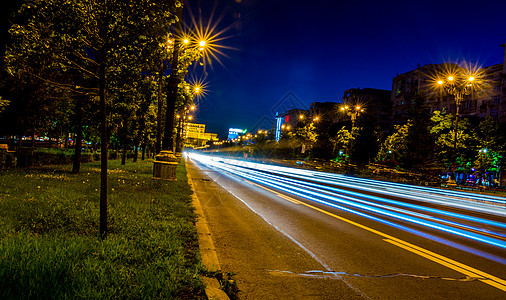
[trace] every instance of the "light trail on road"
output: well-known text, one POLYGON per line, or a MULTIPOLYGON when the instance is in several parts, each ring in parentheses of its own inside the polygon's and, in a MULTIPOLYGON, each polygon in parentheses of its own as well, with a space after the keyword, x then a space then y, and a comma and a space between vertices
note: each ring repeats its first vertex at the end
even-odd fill
MULTIPOLYGON (((220 169, 254 182, 277 189, 296 196, 352 213, 396 227, 405 227, 385 219, 392 219, 411 223, 505 249, 506 245, 505 223, 424 206, 351 191, 339 187, 344 187, 389 196, 424 202, 449 204, 447 202, 462 209, 484 212, 484 203, 487 211, 491 210, 496 215, 506 215, 505 199, 496 196, 469 194, 461 192, 449 191, 356 178, 335 174, 255 163, 225 158, 202 155, 192 153, 190 157, 203 163, 220 169), (457 219, 469 221, 474 225, 460 223, 457 219), (449 217, 458 221, 445 219, 449 217), (429 212, 438 216, 428 215, 429 212)), ((493 260, 506 263, 502 258, 492 258, 493 260)))
MULTIPOLYGON (((500 218, 506 216, 506 198, 393 183, 350 177, 342 175, 252 162, 248 161, 195 153, 189 153, 188 157, 212 170, 213 180, 224 187, 253 211, 258 214, 267 222, 282 232, 285 225, 281 220, 285 220, 290 228, 301 218, 300 229, 312 223, 318 233, 320 224, 334 224, 339 231, 344 222, 380 237, 382 241, 440 265, 466 275, 465 281, 479 281, 506 293, 506 280, 491 274, 493 272, 504 275, 502 270, 506 262, 506 223, 500 218), (326 216, 323 223, 318 220, 308 221, 316 217, 311 211, 316 211, 326 216), (239 190, 246 194, 235 195, 239 190), (333 219, 340 223, 328 222, 333 219), (296 215, 295 219, 291 216, 292 212, 296 215)), ((315 253, 312 243, 317 236, 308 239, 300 236, 307 241, 290 238, 308 252, 315 253)), ((368 235, 363 242, 374 244, 378 241, 368 235)), ((315 246, 317 250, 326 247, 326 241, 315 246)), ((319 261, 325 262, 325 257, 316 255, 319 261)), ((334 238, 329 238, 329 245, 333 243, 334 238)), ((327 271, 333 272, 333 268, 326 267, 327 271)), ((342 236, 337 230, 336 236, 342 236)))

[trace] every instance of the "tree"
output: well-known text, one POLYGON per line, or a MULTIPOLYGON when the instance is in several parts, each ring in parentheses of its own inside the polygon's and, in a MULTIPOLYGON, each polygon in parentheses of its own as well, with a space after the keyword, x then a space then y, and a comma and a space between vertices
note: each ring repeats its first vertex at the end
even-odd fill
POLYGON ((316 129, 313 122, 300 126, 299 126, 295 128, 294 138, 300 142, 302 148, 301 152, 311 151, 314 144, 317 140, 318 136, 316 132, 316 129))
POLYGON ((0 96, 0 112, 2 112, 10 103, 10 101, 6 99, 2 99, 2 96, 0 96))
POLYGON ((351 146, 349 154, 351 159, 354 163, 362 164, 366 164, 370 162, 377 155, 379 146, 378 139, 381 131, 378 126, 375 118, 370 113, 366 112, 361 117, 357 119, 356 125, 352 130, 354 137, 351 146))
POLYGON ((429 132, 429 126, 431 117, 430 106, 425 93, 423 92, 419 92, 411 99, 412 103, 409 108, 410 124, 406 139, 406 153, 399 162, 401 166, 407 169, 414 169, 421 170, 432 163, 432 156, 434 144, 433 136, 429 132))
POLYGON ((480 171, 481 177, 486 177, 489 182, 492 177, 498 177, 499 174, 502 168, 504 154, 500 154, 503 149, 504 143, 504 137, 499 129, 499 124, 490 117, 488 116, 479 123, 476 135, 477 151, 473 165, 475 169, 480 171))
POLYGON ((409 155, 407 145, 408 134, 412 124, 410 120, 406 124, 402 125, 395 125, 394 127, 395 131, 389 136, 382 143, 376 159, 380 161, 386 161, 391 160, 397 163, 403 160, 406 155, 409 155))
POLYGON ((141 71, 141 64, 151 58, 156 51, 161 52, 164 47, 171 25, 177 20, 172 12, 183 4, 176 0, 162 2, 151 0, 140 1, 132 0, 27 0, 19 12, 23 22, 12 26, 10 31, 13 41, 7 52, 8 71, 12 74, 20 75, 24 73, 44 81, 56 88, 63 89, 75 95, 87 95, 91 101, 98 99, 100 116, 101 168, 100 211, 100 235, 105 236, 107 232, 107 160, 109 131, 107 109, 113 99, 107 96, 129 86, 119 77, 122 68, 129 68, 141 71))
POLYGON ((357 135, 358 131, 358 127, 354 127, 351 132, 347 130, 344 125, 337 133, 335 137, 330 139, 333 146, 333 154, 335 155, 336 150, 340 151, 339 152, 339 156, 344 155, 344 161, 348 161, 349 152, 352 144, 357 135))
POLYGON ((451 114, 443 114, 436 110, 431 117, 431 122, 429 126, 429 130, 430 134, 434 135, 435 140, 434 161, 449 172, 452 169, 462 172, 467 172, 469 163, 472 161, 475 153, 475 133, 468 119, 464 118, 460 120, 458 124, 457 138, 456 144, 454 139, 454 123, 455 117, 451 114), (456 154, 456 160, 451 159, 455 150, 456 154), (453 149, 455 144, 457 145, 457 149, 453 149))

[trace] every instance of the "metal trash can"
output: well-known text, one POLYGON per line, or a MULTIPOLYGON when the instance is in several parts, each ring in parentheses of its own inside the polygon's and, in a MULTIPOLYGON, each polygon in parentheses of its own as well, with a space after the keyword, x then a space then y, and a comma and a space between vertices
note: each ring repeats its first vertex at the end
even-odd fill
POLYGON ((176 175, 176 171, 178 163, 176 158, 172 151, 164 151, 166 150, 160 152, 157 156, 156 154, 153 169, 153 178, 157 179, 172 180, 177 180, 176 175))

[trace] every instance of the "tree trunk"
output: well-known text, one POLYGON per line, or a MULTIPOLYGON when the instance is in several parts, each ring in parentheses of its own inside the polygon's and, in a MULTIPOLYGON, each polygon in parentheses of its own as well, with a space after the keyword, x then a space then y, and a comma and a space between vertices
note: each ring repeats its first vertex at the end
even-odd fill
POLYGON ((142 160, 144 161, 145 160, 146 144, 144 144, 146 143, 142 144, 141 148, 142 147, 141 161, 142 160))
MULTIPOLYGON (((172 61, 171 74, 169 78, 167 98, 166 115, 164 135, 163 142, 162 146, 164 150, 174 151, 174 140, 173 136, 174 124, 174 117, 175 105, 177 100, 178 90, 178 85, 180 81, 177 73, 178 69, 179 47, 179 39, 175 39, 174 43, 174 47, 172 61)), ((181 36, 181 29, 182 7, 180 7, 177 12, 178 20, 176 27, 176 36, 181 36)))
POLYGON ((138 158, 137 160, 138 156, 138 146, 135 146, 133 161, 134 163, 137 162, 138 158))
MULTIPOLYGON (((106 81, 105 76, 105 62, 100 58, 99 81, 100 114, 101 126, 101 174, 100 197, 100 220, 99 231, 102 238, 106 237, 108 229, 107 220, 107 182, 108 160, 108 147, 107 124, 106 99, 105 96, 105 85, 106 81)), ((103 55, 106 53, 100 53, 103 55)))
POLYGON ((127 152, 126 146, 123 146, 122 157, 121 165, 125 165, 126 164, 126 160, 127 152))
POLYGON ((155 151, 157 154, 161 151, 162 137, 162 124, 161 126, 162 120, 162 85, 163 77, 164 65, 162 61, 162 65, 160 70, 158 74, 158 102, 157 123, 157 131, 156 140, 155 151))
POLYGON ((74 147, 73 165, 72 174, 78 174, 80 170, 80 166, 81 154, 83 134, 82 125, 82 114, 83 116, 82 107, 83 101, 82 96, 78 96, 76 100, 76 104, 75 125, 76 131, 74 147))
MULTIPOLYGON (((22 136, 24 135, 20 134, 18 137, 18 150, 20 150, 22 146, 22 136)), ((19 154, 19 151, 18 152, 19 154)))

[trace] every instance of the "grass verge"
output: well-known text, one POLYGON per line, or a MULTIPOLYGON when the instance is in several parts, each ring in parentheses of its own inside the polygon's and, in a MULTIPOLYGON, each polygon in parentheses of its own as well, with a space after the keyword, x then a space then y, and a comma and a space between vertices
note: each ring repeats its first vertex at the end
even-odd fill
POLYGON ((177 172, 178 181, 164 181, 151 179, 153 162, 148 160, 122 166, 119 161, 110 161, 108 194, 109 234, 103 241, 98 238, 100 171, 99 163, 82 164, 81 174, 71 174, 70 166, 48 166, 26 169, 13 169, 0 171, 0 299, 80 299, 188 299, 205 298, 204 285, 199 276, 203 271, 198 250, 198 239, 194 225, 196 218, 191 202, 191 190, 188 184, 184 162, 179 165, 177 172))

